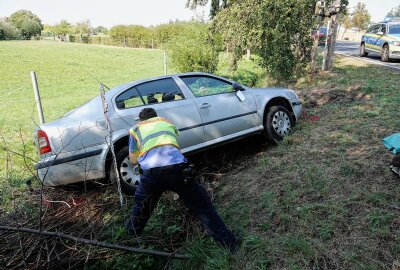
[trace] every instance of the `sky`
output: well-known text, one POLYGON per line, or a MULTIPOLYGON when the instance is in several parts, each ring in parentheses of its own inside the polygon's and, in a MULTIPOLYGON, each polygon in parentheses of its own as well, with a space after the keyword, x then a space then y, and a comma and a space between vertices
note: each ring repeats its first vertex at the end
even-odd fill
POLYGON ((64 19, 72 23, 75 23, 87 19, 91 21, 92 26, 103 26, 110 27, 119 24, 138 24, 146 26, 155 25, 163 23, 167 23, 171 20, 189 20, 194 17, 203 16, 207 20, 209 7, 199 8, 193 11, 186 7, 186 0, 0 0, 0 17, 9 16, 14 12, 21 9, 28 9, 41 18, 42 22, 48 24, 54 24, 64 19))
MULTIPOLYGON (((188 20, 194 17, 202 17, 208 20, 209 6, 200 8, 195 11, 185 8, 186 0, 0 0, 0 17, 9 16, 14 12, 21 9, 26 9, 30 10, 41 18, 43 23, 54 24, 63 19, 73 23, 87 19, 91 20, 92 26, 96 26, 100 25, 108 27, 119 24, 138 24, 146 26, 155 25, 168 22, 171 20, 188 20)), ((374 22, 382 21, 386 14, 394 7, 400 4, 400 0, 349 0, 350 11, 359 2, 366 3, 368 9, 374 22)))
POLYGON ((365 3, 367 9, 371 15, 371 21, 374 22, 378 22, 383 21, 383 20, 386 15, 392 8, 397 6, 400 5, 400 0, 349 0, 349 7, 351 12, 353 11, 353 7, 359 2, 365 3))

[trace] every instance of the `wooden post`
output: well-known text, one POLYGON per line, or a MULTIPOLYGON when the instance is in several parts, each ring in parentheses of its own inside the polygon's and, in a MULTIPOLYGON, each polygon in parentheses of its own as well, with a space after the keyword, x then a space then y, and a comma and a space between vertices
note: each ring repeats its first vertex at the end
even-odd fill
MULTIPOLYGON (((333 67, 334 55, 337 33, 339 22, 339 13, 335 13, 331 18, 331 29, 329 32, 328 37, 329 39, 326 58, 325 65, 323 65, 323 70, 327 71, 331 71, 333 67)), ((335 0, 334 5, 336 9, 341 6, 340 5, 340 0, 335 0)))
POLYGON ((164 55, 163 53, 164 57, 164 75, 167 75, 167 62, 166 49, 164 49, 164 55))
POLYGON ((31 71, 31 76, 34 92, 36 105, 37 107, 40 124, 42 124, 46 121, 44 119, 42 107, 41 100, 38 87, 36 75, 34 71, 31 71))

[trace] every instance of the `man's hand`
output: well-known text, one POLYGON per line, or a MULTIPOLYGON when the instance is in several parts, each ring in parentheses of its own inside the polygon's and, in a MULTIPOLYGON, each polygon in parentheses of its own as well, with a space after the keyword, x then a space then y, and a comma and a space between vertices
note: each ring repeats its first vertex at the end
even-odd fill
POLYGON ((138 160, 138 154, 140 153, 136 152, 135 153, 133 152, 129 152, 129 157, 130 163, 134 166, 138 164, 137 158, 138 160))

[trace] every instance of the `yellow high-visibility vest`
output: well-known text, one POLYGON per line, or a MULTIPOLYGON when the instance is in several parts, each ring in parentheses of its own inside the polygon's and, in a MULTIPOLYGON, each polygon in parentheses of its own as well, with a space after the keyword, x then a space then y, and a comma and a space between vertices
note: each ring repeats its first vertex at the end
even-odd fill
POLYGON ((145 121, 140 122, 128 131, 134 138, 136 140, 139 151, 139 156, 142 156, 153 148, 166 145, 171 145, 177 147, 179 150, 179 146, 177 141, 177 137, 179 134, 179 132, 174 125, 165 119, 161 117, 155 117, 149 119, 145 121))

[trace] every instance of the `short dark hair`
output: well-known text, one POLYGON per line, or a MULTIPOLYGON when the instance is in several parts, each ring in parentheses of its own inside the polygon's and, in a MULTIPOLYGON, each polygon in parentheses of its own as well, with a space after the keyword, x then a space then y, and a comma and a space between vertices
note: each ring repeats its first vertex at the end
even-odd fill
POLYGON ((139 114, 139 120, 142 121, 147 120, 151 118, 156 117, 158 116, 156 111, 152 108, 144 108, 139 114))

